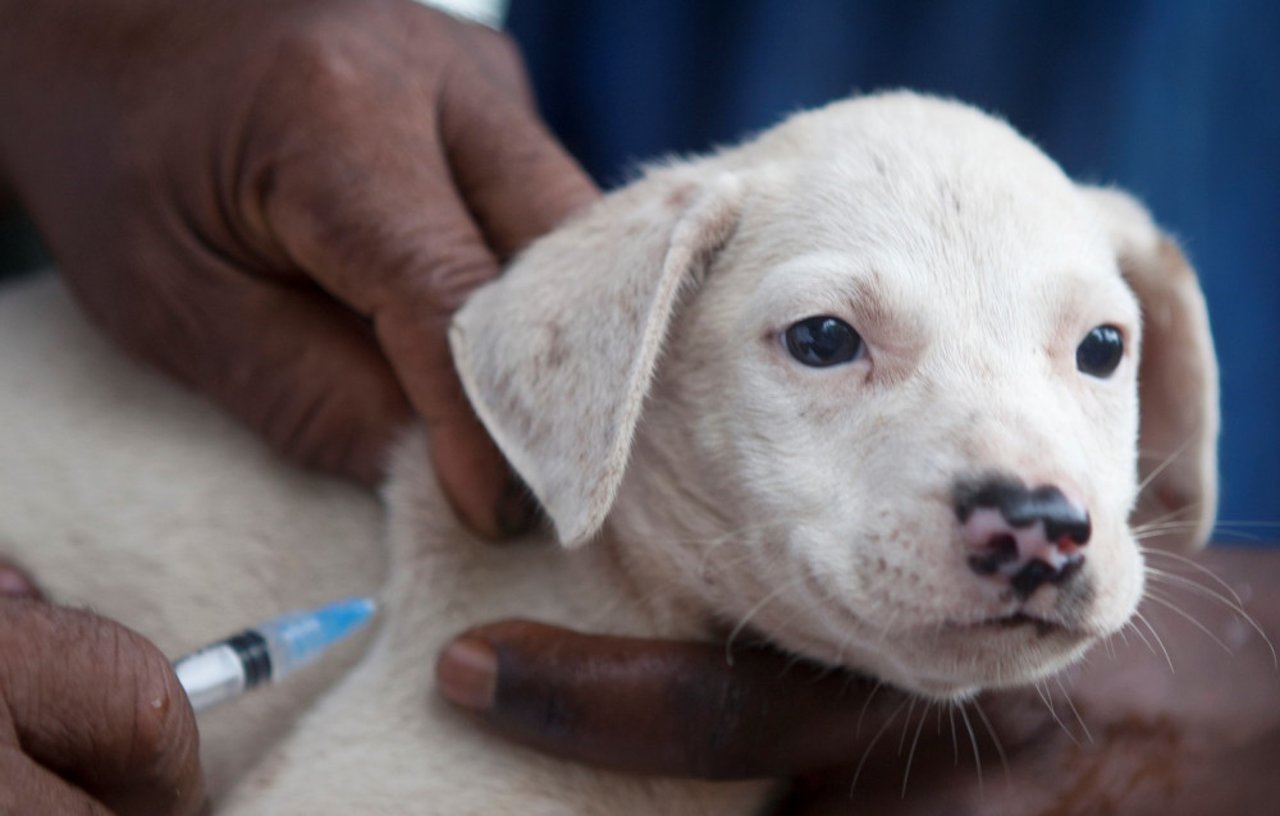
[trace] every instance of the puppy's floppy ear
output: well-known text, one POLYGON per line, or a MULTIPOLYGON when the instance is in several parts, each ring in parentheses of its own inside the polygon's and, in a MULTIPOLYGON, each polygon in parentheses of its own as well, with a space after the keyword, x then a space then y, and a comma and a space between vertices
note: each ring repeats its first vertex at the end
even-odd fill
POLYGON ((683 290, 696 281, 736 227, 741 184, 728 173, 709 181, 697 165, 654 170, 646 178, 610 196, 529 248, 499 280, 476 293, 454 319, 450 337, 454 356, 466 392, 494 440, 551 517, 563 544, 581 545, 598 531, 615 497, 628 460, 632 438, 668 325, 683 290))
POLYGON ((1218 371, 1204 298, 1195 273, 1172 238, 1161 233, 1143 207, 1127 195, 1114 190, 1085 189, 1102 212, 1125 279, 1141 303, 1143 326, 1139 387, 1140 411, 1140 476, 1144 485, 1130 522, 1134 527, 1150 523, 1152 532, 1163 529, 1168 532, 1143 540, 1171 550, 1191 551, 1204 546, 1212 529, 1217 503, 1217 441, 1219 429, 1219 392, 1218 371))

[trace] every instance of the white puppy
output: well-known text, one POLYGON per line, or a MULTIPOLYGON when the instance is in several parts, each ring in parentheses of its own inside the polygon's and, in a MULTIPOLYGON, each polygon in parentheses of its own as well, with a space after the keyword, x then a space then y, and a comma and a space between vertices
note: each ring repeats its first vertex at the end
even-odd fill
POLYGON ((216 805, 232 813, 750 813, 769 801, 771 784, 639 779, 560 763, 481 734, 430 694, 432 656, 455 631, 512 614, 609 633, 708 638, 741 628, 814 660, 851 667, 931 698, 961 699, 982 688, 1031 682, 1061 668, 1125 624, 1143 592, 1143 565, 1131 525, 1161 516, 1190 522, 1162 543, 1187 550, 1202 545, 1215 512, 1216 371, 1203 301, 1191 269, 1138 205, 1119 193, 1081 187, 1005 124, 956 103, 898 92, 848 101, 797 116, 739 148, 658 167, 530 248, 502 279, 478 293, 455 320, 453 346, 466 389, 491 434, 547 510, 563 548, 490 548, 472 540, 446 508, 417 435, 400 445, 386 493, 386 555, 374 506, 356 491, 280 467, 219 416, 98 347, 48 283, 15 289, 0 300, 0 419, 10 434, 0 442, 0 544, 64 600, 93 603, 178 651, 280 609, 371 587, 389 559, 384 622, 373 646, 334 689, 316 698, 352 659, 208 717, 205 749, 216 805), (286 738, 270 745, 302 709, 311 708, 286 738))

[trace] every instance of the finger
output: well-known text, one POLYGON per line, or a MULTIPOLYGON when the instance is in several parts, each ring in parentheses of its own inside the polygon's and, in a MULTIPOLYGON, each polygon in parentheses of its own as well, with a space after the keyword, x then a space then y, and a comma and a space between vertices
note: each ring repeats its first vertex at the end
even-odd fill
MULTIPOLYGON (((478 91, 469 104, 510 110, 494 121, 507 127, 503 139, 523 146, 486 155, 445 156, 438 141, 443 122, 402 116, 388 123, 385 111, 365 110, 369 121, 384 122, 387 128, 378 133, 350 132, 324 149, 282 163, 266 212, 272 233, 297 267, 309 271, 326 289, 372 321, 378 339, 416 412, 423 418, 430 434, 432 456, 444 489, 461 516, 476 530, 493 535, 509 532, 514 520, 531 518, 527 503, 513 502, 508 469, 466 400, 454 368, 446 339, 450 317, 473 290, 499 274, 498 258, 552 225, 571 202, 548 194, 564 187, 566 174, 593 193, 581 172, 534 122, 526 109, 473 71, 460 71, 478 91), (502 191, 519 201, 474 209, 454 180, 468 177, 482 202, 496 200, 496 188, 479 176, 511 177, 514 185, 502 191), (379 183, 352 190, 351 178, 377 178, 379 183), (457 166, 459 160, 483 162, 483 171, 457 166), (537 165, 536 171, 522 166, 523 161, 537 165)), ((461 138, 471 132, 464 128, 454 134, 461 138)))
POLYGON ((0 558, 0 597, 42 599, 42 594, 32 578, 17 565, 0 558))
POLYGON ((86 613, 28 601, 5 601, 0 608, 0 752, 21 751, 38 764, 79 786, 117 813, 195 813, 203 800, 195 716, 166 658, 144 638, 118 624, 86 613))
POLYGON ((509 36, 479 24, 458 21, 469 48, 476 57, 486 77, 495 85, 505 90, 529 111, 536 111, 537 106, 535 94, 518 48, 509 36))
POLYGON ((529 107, 502 103, 502 89, 493 83, 468 83, 464 75, 457 75, 443 90, 440 108, 440 131, 450 168, 454 170, 456 186, 493 250, 505 260, 600 197, 599 191, 589 177, 550 134, 529 107))
MULTIPOLYGON (((450 169, 461 196, 492 251, 504 260, 597 198, 599 193, 585 173, 547 132, 534 113, 527 85, 520 95, 524 104, 512 105, 497 97, 512 90, 507 83, 466 83, 460 79, 443 88, 440 131, 450 169)), ((468 405, 458 405, 456 411, 466 422, 429 424, 434 464, 447 493, 455 498, 455 505, 467 508, 469 496, 483 497, 482 502, 465 510, 464 515, 492 512, 496 531, 507 536, 530 528, 539 514, 532 497, 517 478, 508 477, 494 501, 482 480, 487 480, 494 449, 468 405), (477 455, 485 457, 479 464, 470 460, 477 455)), ((501 73, 525 78, 517 52, 501 39, 490 50, 490 66, 501 73)))
POLYGON ((228 302, 218 318, 224 333, 217 347, 228 364, 207 383, 207 389, 241 419, 260 431, 276 448, 304 464, 331 472, 343 473, 373 486, 385 477, 386 455, 396 437, 410 424, 412 411, 395 375, 367 325, 322 293, 245 281, 243 293, 228 293, 228 302))
POLYGON ((479 628, 464 634, 442 652, 436 671, 441 694, 476 715, 484 725, 506 737, 568 759, 635 772, 722 779, 780 776, 857 761, 901 707, 902 697, 839 672, 799 663, 769 651, 740 651, 729 664, 722 646, 584 635, 539 624, 512 620, 479 628))
MULTIPOLYGON (((446 332, 450 317, 471 291, 498 274, 498 265, 454 191, 442 157, 427 157, 420 166, 390 169, 376 191, 346 196, 331 188, 331 180, 347 175, 347 170, 296 171, 292 185, 283 187, 273 204, 273 228, 297 266, 313 275, 328 291, 370 320, 378 343, 416 414, 422 418, 431 436, 433 459, 447 495, 466 523, 489 536, 501 533, 496 511, 509 471, 466 399, 452 364, 446 332)), ((345 163, 350 157, 326 159, 345 163)))
POLYGON ((83 814, 87 816, 113 816, 104 805, 34 762, 13 745, 0 743, 0 778, 4 783, 0 788, 0 814, 83 814))
MULTIPOLYGON (((597 190, 580 168, 549 135, 533 113, 527 86, 521 94, 522 104, 514 105, 499 96, 512 88, 490 82, 459 83, 443 88, 440 131, 452 177, 469 215, 478 226, 486 246, 504 260, 599 196, 597 190)), ((443 335, 435 346, 445 357, 439 370, 448 377, 449 391, 436 398, 437 414, 450 418, 428 424, 435 468, 448 494, 476 528, 504 535, 518 534, 531 527, 537 517, 536 503, 520 481, 507 475, 495 496, 491 475, 502 460, 461 393, 443 335)), ((510 48, 490 55, 494 69, 524 77, 516 51, 510 48)), ((405 327, 388 326, 389 334, 405 327)), ((500 40, 490 51, 508 43, 500 40)))
POLYGON ((381 480, 390 443, 410 421, 411 411, 397 380, 366 323, 309 284, 298 285, 247 275, 216 258, 188 259, 193 285, 181 290, 152 286, 152 297, 124 299, 91 289, 105 278, 72 281, 88 311, 131 352, 158 365, 214 399, 288 457, 304 465, 350 476, 371 485, 381 480))

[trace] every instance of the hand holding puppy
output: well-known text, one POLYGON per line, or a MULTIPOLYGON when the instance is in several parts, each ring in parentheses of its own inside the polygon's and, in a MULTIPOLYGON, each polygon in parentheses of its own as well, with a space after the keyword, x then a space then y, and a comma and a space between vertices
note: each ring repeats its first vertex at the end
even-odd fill
MULTIPOLYGON (((915 700, 887 687, 872 691, 867 682, 760 652, 739 652, 729 667, 722 647, 593 637, 521 622, 481 626, 445 652, 439 668, 442 688, 490 729, 560 756, 625 770, 728 779, 784 774, 798 779, 779 814, 842 814, 857 811, 899 814, 973 813, 1010 814, 1115 812, 1169 816, 1214 812, 1265 813, 1275 799, 1274 757, 1280 748, 1280 681, 1272 643, 1280 639, 1280 600, 1258 589, 1280 583, 1280 559, 1266 549, 1211 548, 1198 560, 1241 594, 1256 589, 1246 606, 1258 629, 1199 589, 1172 587, 1173 608, 1149 603, 1143 613, 1169 653, 1133 632, 1041 688, 989 692, 963 708, 915 700), (1213 637, 1231 645, 1230 656, 1213 637)), ((1171 559, 1157 555, 1152 559, 1168 568, 1171 559)))
POLYGON ((431 431, 434 463, 456 508, 473 527, 492 536, 528 523, 531 514, 461 392, 444 337, 450 316, 472 290, 497 274, 502 260, 597 195, 594 186, 538 121, 517 53, 503 36, 407 2, 143 3, 4 2, 0 14, 0 173, 35 221, 73 291, 94 320, 126 348, 210 396, 293 459, 376 483, 388 443, 416 412, 431 431))

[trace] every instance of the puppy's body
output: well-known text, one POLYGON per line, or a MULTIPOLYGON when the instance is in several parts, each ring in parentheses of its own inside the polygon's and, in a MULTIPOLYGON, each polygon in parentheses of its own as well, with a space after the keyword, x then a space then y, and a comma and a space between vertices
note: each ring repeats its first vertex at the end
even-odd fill
MULTIPOLYGON (((127 359, 88 326, 56 279, 45 278, 8 284, 0 300, 0 552, 30 569, 51 599, 119 619, 150 638, 173 658, 288 609, 314 606, 345 595, 377 592, 385 575, 382 509, 373 497, 347 484, 301 472, 278 461, 261 443, 201 399, 127 359)), ((368 638, 340 649, 334 659, 293 677, 280 694, 252 695, 200 722, 206 778, 214 796, 226 791, 361 652, 368 638)))
POLYGON ((494 739, 430 693, 434 655, 458 630, 478 622, 509 617, 525 617, 592 631, 628 635, 668 635, 706 638, 710 633, 670 606, 664 592, 645 592, 622 571, 609 543, 569 552, 527 540, 504 550, 474 539, 452 519, 430 473, 425 448, 415 442, 401 449, 388 497, 393 574, 386 591, 386 622, 367 658, 302 723, 285 744, 235 792, 228 813, 306 814, 320 812, 400 813, 416 802, 416 812, 460 814, 584 814, 657 813, 687 816, 755 813, 774 786, 769 783, 710 783, 642 778, 574 766, 494 739))
MULTIPOLYGON (((479 813, 746 813, 769 801, 772 785, 645 780, 569 766, 480 734, 429 694, 432 657, 450 635, 472 624, 516 614, 608 633, 701 638, 739 624, 807 657, 852 667, 931 697, 962 697, 981 687, 1027 682, 1056 670, 1126 622, 1142 590, 1142 564, 1128 523, 1137 492, 1139 338, 1144 336, 1142 446, 1154 452, 1151 513, 1189 512, 1180 544, 1198 546, 1212 518, 1216 383, 1204 309, 1192 275, 1138 207, 1119 195, 1081 189, 1008 127, 958 104, 900 94, 844 102, 794 119, 739 149, 658 169, 534 246, 500 282, 477 294, 455 322, 454 352, 470 398, 501 448, 539 497, 567 548, 487 548, 459 528, 438 493, 420 441, 400 445, 386 496, 389 570, 383 626, 371 651, 321 702, 311 703, 343 665, 206 718, 226 731, 206 735, 216 792, 252 763, 225 806, 232 813, 396 812, 479 813), (856 328, 859 353, 827 368, 800 364, 788 328, 819 315, 856 328), (1082 370, 1077 348, 1096 326, 1112 327, 1128 341, 1123 359, 1103 373, 1082 370), (1064 516, 1040 515, 1031 527, 1005 505, 1018 490, 1076 521, 1060 536, 1064 516), (272 737, 306 707, 311 709, 262 763, 272 737), (270 728, 239 718, 253 704, 270 711, 270 728)), ((6 342, 0 373, 18 386, 38 373, 43 392, 4 388, 15 421, 33 429, 10 455, 54 469, 48 482, 0 490, 0 518, 9 548, 63 599, 90 602, 160 640, 184 648, 276 610, 368 588, 383 563, 369 499, 321 479, 285 472, 213 412, 119 362, 96 361, 89 383, 66 355, 41 368, 6 342), (136 525, 115 533, 95 522, 88 547, 77 543, 73 520, 135 512, 136 525), (140 469, 79 470, 87 449, 110 464, 144 451, 140 469), (240 585, 255 574, 255 605, 201 588, 240 585), (158 559, 150 548, 174 524, 191 536, 158 559), (154 416, 121 432, 120 404, 154 416), (43 400, 73 406, 73 417, 42 413, 43 400), (77 569, 76 548, 93 553, 93 569, 77 569)), ((9 292, 3 308, 75 322, 53 291, 9 292)), ((72 355, 105 355, 77 330, 72 355)))
POLYGON ((56 280, 47 278, 8 286, 0 300, 0 419, 9 432, 0 436, 0 551, 30 568, 53 599, 109 615, 143 632, 173 657, 289 608, 313 606, 349 594, 379 594, 384 604, 375 644, 353 670, 368 638, 275 686, 200 717, 202 751, 208 786, 218 812, 275 814, 356 813, 522 814, 553 813, 749 813, 769 785, 715 785, 624 777, 561 763, 483 734, 432 694, 434 657, 448 637, 479 622, 517 615, 606 633, 703 637, 707 633, 664 607, 661 593, 643 597, 603 546, 571 551, 530 541, 499 548, 478 540, 457 523, 437 488, 420 438, 408 439, 398 454, 385 523, 378 503, 364 491, 284 466, 251 435, 199 399, 122 357, 86 325, 56 280))

